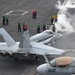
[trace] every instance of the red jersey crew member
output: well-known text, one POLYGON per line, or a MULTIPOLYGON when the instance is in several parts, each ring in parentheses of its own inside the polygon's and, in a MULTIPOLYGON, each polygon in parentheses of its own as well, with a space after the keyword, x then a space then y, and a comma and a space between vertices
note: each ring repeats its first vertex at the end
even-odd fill
POLYGON ((37 12, 38 11, 34 10, 33 9, 32 14, 33 19, 36 19, 37 17, 37 12))
POLYGON ((28 28, 28 26, 26 22, 24 26, 24 30, 25 32, 28 28))

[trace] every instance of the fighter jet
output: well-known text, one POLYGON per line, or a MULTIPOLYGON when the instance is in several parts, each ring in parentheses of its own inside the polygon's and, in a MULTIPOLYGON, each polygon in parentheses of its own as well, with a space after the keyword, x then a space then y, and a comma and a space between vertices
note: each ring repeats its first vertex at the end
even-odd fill
POLYGON ((74 74, 75 75, 75 57, 71 57, 65 56, 67 57, 61 57, 55 58, 49 62, 46 57, 47 56, 44 56, 46 60, 46 63, 41 65, 38 67, 37 68, 37 72, 41 75, 73 75, 74 74))
POLYGON ((4 30, 6 29, 1 28, 0 31, 0 33, 3 37, 5 41, 6 42, 1 42, 0 45, 0 55, 5 56, 11 57, 17 59, 20 57, 20 58, 23 57, 27 56, 32 57, 36 57, 36 56, 45 54, 50 55, 60 55, 66 51, 62 50, 51 47, 48 46, 43 44, 31 41, 30 42, 29 31, 27 30, 23 33, 22 38, 20 42, 15 42, 15 40, 4 30))
POLYGON ((46 30, 42 32, 30 37, 30 41, 33 42, 33 41, 36 42, 44 44, 48 44, 51 43, 56 40, 62 37, 63 35, 59 33, 55 33, 53 32, 49 29, 47 30, 46 30))

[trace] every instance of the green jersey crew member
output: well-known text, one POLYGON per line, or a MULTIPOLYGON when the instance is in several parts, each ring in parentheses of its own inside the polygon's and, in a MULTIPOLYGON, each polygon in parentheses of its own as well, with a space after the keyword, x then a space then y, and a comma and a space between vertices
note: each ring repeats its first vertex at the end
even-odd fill
POLYGON ((38 23, 37 26, 37 33, 40 33, 40 23, 38 23))

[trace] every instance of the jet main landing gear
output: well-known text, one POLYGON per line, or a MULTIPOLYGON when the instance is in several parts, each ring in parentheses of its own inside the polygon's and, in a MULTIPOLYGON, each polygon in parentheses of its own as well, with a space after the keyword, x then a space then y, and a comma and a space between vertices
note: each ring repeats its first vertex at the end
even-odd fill
POLYGON ((36 62, 39 62, 40 60, 39 56, 37 54, 36 56, 36 62))

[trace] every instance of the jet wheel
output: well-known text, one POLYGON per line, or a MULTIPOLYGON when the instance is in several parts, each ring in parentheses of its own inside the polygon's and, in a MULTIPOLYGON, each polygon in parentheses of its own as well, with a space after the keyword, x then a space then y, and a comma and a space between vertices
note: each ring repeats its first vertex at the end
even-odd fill
POLYGON ((40 60, 38 56, 36 56, 36 62, 40 62, 38 61, 40 60))

